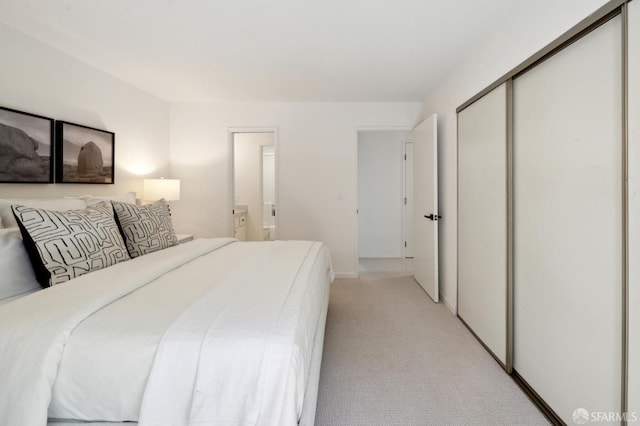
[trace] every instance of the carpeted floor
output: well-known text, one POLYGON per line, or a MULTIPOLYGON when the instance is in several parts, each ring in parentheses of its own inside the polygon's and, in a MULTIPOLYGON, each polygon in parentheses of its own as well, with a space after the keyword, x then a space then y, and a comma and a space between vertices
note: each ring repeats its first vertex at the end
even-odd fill
POLYGON ((457 318, 452 315, 443 304, 434 304, 406 271, 375 273, 367 270, 359 279, 336 280, 332 285, 323 356, 316 420, 316 426, 335 425, 528 425, 549 424, 544 417, 457 318))

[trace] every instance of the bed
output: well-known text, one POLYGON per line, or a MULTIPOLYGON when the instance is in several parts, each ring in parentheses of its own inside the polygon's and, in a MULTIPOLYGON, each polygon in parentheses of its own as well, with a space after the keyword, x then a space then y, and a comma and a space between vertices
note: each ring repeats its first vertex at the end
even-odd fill
POLYGON ((330 256, 324 243, 303 241, 241 242, 228 238, 196 240, 157 251, 83 275, 66 282, 38 291, 31 290, 0 305, 0 424, 35 425, 87 422, 138 422, 142 425, 313 425, 330 284, 333 279, 330 256))

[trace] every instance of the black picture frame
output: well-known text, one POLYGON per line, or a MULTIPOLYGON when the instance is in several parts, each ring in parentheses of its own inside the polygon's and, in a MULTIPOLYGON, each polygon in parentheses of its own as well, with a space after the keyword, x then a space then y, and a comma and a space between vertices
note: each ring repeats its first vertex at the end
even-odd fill
POLYGON ((0 183, 53 183, 54 171, 54 119, 5 107, 0 107, 0 183))
POLYGON ((56 121, 56 183, 110 184, 114 184, 115 154, 115 133, 74 123, 63 121, 56 121))

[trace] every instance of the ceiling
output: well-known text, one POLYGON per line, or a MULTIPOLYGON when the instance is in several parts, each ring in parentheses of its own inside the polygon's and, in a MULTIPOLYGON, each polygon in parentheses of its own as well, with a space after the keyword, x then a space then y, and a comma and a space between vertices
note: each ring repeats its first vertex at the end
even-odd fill
POLYGON ((207 101, 220 100, 286 102, 370 102, 423 101, 439 81, 470 52, 477 40, 482 38, 518 4, 517 0, 181 0, 0 0, 0 21, 55 48, 168 101, 207 101))

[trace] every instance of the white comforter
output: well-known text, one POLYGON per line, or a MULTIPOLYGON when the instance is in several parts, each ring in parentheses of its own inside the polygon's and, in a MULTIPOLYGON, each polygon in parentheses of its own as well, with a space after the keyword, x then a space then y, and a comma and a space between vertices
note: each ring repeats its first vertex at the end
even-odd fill
POLYGON ((322 244, 305 242, 235 243, 229 239, 199 240, 126 262, 35 294, 0 307, 0 424, 23 425, 45 425, 47 417, 92 420, 140 420, 141 424, 295 424, 301 412, 316 324, 326 303, 331 272, 328 252, 322 244))

